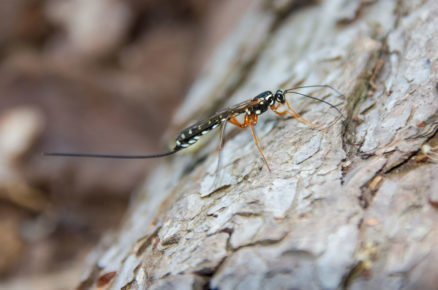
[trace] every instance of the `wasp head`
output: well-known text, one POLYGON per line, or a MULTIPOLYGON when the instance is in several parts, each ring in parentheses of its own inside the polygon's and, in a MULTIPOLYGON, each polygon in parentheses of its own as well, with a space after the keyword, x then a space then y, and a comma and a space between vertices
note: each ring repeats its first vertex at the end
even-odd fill
POLYGON ((279 103, 283 104, 285 103, 285 99, 284 92, 281 90, 277 90, 275 94, 275 101, 279 103))

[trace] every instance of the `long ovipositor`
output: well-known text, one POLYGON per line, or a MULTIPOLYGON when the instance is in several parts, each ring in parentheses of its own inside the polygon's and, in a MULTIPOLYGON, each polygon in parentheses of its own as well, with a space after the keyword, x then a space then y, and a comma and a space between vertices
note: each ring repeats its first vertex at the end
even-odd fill
POLYGON ((181 150, 189 147, 194 144, 203 136, 226 122, 230 122, 235 125, 241 128, 245 128, 249 126, 254 126, 257 122, 258 116, 264 113, 270 109, 275 113, 282 116, 288 113, 299 120, 303 121, 308 124, 312 123, 302 118, 294 111, 284 96, 289 93, 299 95, 319 101, 324 103, 335 109, 342 116, 342 112, 335 106, 321 99, 308 95, 297 92, 294 90, 305 88, 328 88, 334 91, 340 95, 343 95, 329 85, 313 85, 311 86, 303 86, 285 90, 277 90, 275 94, 270 91, 266 91, 261 93, 249 100, 245 101, 216 113, 212 116, 205 120, 200 121, 189 127, 181 131, 175 142, 175 146, 171 151, 162 153, 144 155, 140 154, 136 155, 127 155, 92 153, 56 152, 52 152, 42 153, 46 156, 79 157, 90 158, 134 159, 143 159, 158 158, 172 155, 181 150), (237 121, 236 117, 243 114, 245 115, 245 122, 241 124, 237 121), (286 110, 282 112, 278 111, 280 105, 287 105, 286 110))

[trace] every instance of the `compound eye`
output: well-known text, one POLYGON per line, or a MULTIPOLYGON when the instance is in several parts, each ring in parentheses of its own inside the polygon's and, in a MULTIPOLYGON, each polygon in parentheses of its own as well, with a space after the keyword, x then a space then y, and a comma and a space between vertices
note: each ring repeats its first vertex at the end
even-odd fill
POLYGON ((280 103, 284 103, 285 101, 284 95, 282 91, 278 90, 275 95, 275 97, 276 101, 280 103))

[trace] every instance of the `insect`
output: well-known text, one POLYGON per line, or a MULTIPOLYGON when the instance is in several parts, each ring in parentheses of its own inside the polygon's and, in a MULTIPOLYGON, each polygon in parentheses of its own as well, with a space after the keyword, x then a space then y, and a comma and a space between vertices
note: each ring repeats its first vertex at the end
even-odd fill
POLYGON ((196 143, 202 136, 207 134, 216 128, 222 126, 220 138, 220 150, 223 145, 223 138, 226 124, 230 123, 240 128, 250 128, 254 142, 269 171, 271 170, 261 147, 254 128, 257 124, 259 116, 270 110, 280 116, 289 115, 301 122, 315 129, 316 125, 300 116, 292 107, 286 99, 286 94, 295 94, 319 101, 328 105, 337 111, 343 117, 342 113, 337 107, 326 101, 315 97, 298 92, 295 90, 307 88, 328 88, 342 96, 340 92, 328 85, 310 85, 297 87, 285 90, 278 90, 274 93, 271 91, 266 91, 259 94, 251 99, 220 111, 205 120, 200 121, 181 131, 176 139, 174 148, 171 151, 163 153, 146 155, 120 155, 106 154, 84 153, 54 152, 44 153, 44 155, 49 156, 80 157, 99 158, 128 159, 141 159, 158 158, 172 155, 179 151, 187 148, 196 143), (242 123, 236 118, 240 115, 244 115, 244 119, 242 123))

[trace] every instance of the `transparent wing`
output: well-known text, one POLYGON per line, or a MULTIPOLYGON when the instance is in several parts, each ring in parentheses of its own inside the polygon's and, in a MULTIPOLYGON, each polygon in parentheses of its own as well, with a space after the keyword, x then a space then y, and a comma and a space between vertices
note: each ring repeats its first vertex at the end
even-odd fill
POLYGON ((238 114, 244 113, 246 108, 250 107, 259 103, 261 100, 248 100, 237 104, 233 106, 228 107, 222 110, 217 112, 208 118, 199 121, 193 124, 182 131, 186 136, 191 136, 197 134, 199 130, 203 130, 206 127, 211 126, 212 123, 219 123, 225 118, 226 120, 230 116, 238 114))
POLYGON ((226 108, 216 113, 212 118, 216 117, 222 114, 229 113, 229 114, 238 113, 242 113, 246 110, 245 109, 258 104, 261 100, 257 99, 258 100, 254 100, 250 99, 237 104, 226 108))

